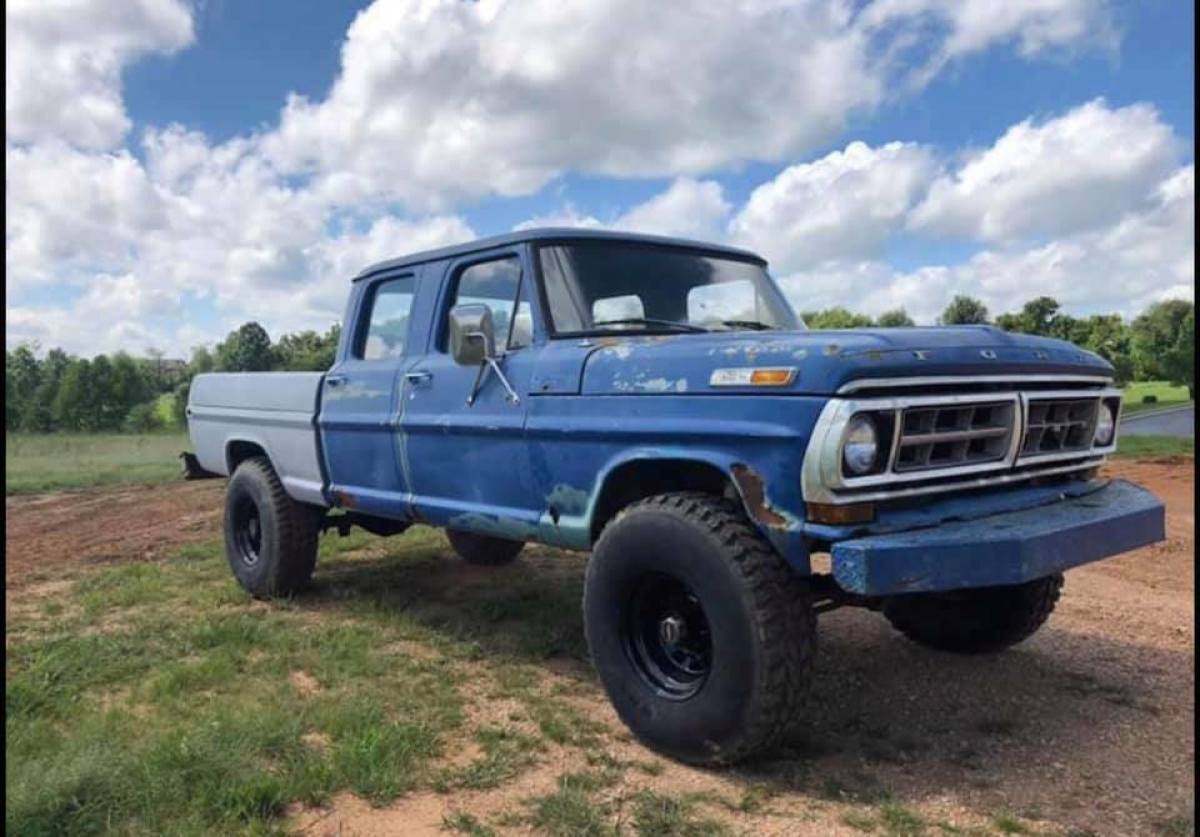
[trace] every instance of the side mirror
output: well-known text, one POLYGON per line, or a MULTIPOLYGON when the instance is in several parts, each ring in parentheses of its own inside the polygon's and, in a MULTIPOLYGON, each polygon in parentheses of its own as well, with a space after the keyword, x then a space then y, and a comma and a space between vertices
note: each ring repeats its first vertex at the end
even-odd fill
POLYGON ((453 307, 449 312, 449 350, 456 363, 463 365, 478 365, 495 357, 495 343, 493 319, 490 308, 483 304, 464 304, 453 307))

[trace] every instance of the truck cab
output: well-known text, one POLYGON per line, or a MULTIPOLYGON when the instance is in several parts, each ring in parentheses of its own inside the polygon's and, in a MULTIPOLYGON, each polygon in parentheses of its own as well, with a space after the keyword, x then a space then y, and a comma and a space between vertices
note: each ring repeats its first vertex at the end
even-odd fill
POLYGON ((227 552, 236 578, 255 595, 291 594, 312 576, 319 531, 358 524, 385 536, 417 523, 443 528, 461 558, 492 566, 514 560, 527 542, 592 552, 585 587, 585 625, 595 668, 621 716, 646 743, 687 761, 728 762, 757 751, 795 720, 811 661, 817 613, 849 604, 880 610, 902 633, 929 646, 971 653, 1000 650, 1029 636, 1050 615, 1067 569, 1163 539, 1163 508, 1136 485, 1100 479, 1097 468, 1116 447, 1121 398, 1107 361, 1061 340, 1009 334, 988 326, 807 331, 757 254, 720 245, 611 232, 545 229, 525 231, 382 262, 353 279, 336 361, 328 373, 201 375, 194 381, 187 409, 196 458, 205 472, 231 476, 226 513, 227 552), (828 553, 830 572, 814 573, 813 555, 828 553))

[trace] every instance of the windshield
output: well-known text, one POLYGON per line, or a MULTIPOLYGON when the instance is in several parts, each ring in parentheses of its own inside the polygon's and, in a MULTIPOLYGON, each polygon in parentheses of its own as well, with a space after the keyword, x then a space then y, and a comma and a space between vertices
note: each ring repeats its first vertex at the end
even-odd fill
POLYGON ((614 332, 661 332, 726 331, 803 328, 761 263, 679 249, 622 242, 579 242, 539 247, 539 260, 554 333, 560 336, 614 332))

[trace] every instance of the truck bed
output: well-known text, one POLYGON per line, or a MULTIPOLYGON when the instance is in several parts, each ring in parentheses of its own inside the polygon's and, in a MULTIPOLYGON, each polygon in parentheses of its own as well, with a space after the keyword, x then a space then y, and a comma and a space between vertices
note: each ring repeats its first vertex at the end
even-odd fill
POLYGON ((315 422, 323 373, 286 372, 282 373, 217 373, 197 375, 190 388, 187 415, 189 434, 197 460, 205 470, 226 476, 230 473, 230 452, 240 445, 255 445, 267 453, 289 495, 302 502, 325 505, 317 430, 315 422))

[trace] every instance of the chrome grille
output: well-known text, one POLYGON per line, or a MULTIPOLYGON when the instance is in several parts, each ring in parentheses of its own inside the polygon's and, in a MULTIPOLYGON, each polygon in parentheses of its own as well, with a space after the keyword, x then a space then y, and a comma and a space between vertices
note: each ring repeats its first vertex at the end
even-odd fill
POLYGON ((1015 376, 988 384, 1012 382, 1011 389, 967 392, 915 392, 910 390, 928 384, 962 384, 968 381, 939 378, 852 382, 839 389, 839 394, 868 390, 863 396, 831 399, 821 411, 806 450, 802 473, 802 494, 806 501, 836 504, 887 500, 940 492, 961 491, 1089 472, 1117 448, 1116 433, 1107 445, 1093 444, 1100 403, 1111 405, 1119 425, 1121 392, 1098 379, 1076 380, 1064 375, 1061 387, 1052 388, 1053 375, 1015 376), (847 473, 843 453, 849 422, 860 413, 871 416, 879 432, 881 454, 866 474, 847 473), (901 390, 893 393, 876 391, 886 383, 901 390))
POLYGON ((997 461, 1004 458, 1009 449, 1015 424, 1014 402, 976 403, 912 407, 902 411, 900 431, 892 470, 899 473, 997 461))
POLYGON ((1021 451, 1023 457, 1070 452, 1085 451, 1091 448, 1097 420, 1099 397, 1083 398, 1029 398, 1026 425, 1021 451))

